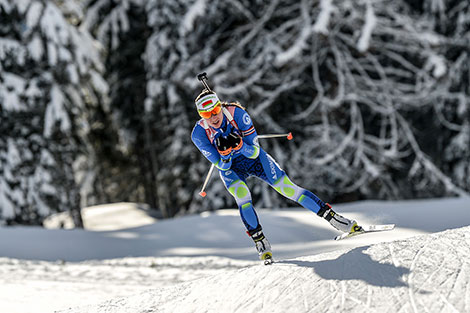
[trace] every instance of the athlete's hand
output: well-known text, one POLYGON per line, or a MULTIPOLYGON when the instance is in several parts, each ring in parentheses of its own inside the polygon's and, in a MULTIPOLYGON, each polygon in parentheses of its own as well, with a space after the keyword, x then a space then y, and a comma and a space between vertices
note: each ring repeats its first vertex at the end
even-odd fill
POLYGON ((218 151, 222 158, 222 160, 229 159, 231 155, 232 149, 231 143, 229 141, 227 137, 223 136, 220 136, 215 139, 215 141, 216 147, 218 151))
POLYGON ((240 150, 243 146, 243 140, 241 136, 239 134, 235 133, 230 133, 227 138, 229 144, 234 151, 236 151, 240 150))

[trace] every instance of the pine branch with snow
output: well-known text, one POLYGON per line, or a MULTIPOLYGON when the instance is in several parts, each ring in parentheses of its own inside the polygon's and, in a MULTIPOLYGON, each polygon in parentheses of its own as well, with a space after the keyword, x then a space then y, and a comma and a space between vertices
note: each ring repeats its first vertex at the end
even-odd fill
POLYGON ((2 1, 0 5, 1 24, 0 57, 1 64, 0 81, 0 112, 2 119, 0 145, 0 192, 1 218, 11 223, 40 224, 45 217, 54 212, 70 211, 75 218, 76 225, 81 227, 79 186, 81 182, 77 181, 75 163, 80 155, 86 155, 93 152, 87 145, 87 136, 91 127, 84 113, 102 102, 107 85, 99 73, 103 68, 93 41, 87 34, 79 31, 66 20, 57 6, 48 1, 2 1))

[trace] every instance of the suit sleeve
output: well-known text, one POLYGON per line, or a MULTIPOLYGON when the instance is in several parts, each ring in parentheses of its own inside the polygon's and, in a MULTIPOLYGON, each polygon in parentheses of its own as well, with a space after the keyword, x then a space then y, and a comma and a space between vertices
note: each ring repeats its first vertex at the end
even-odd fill
POLYGON ((251 119, 250 115, 244 110, 237 107, 234 113, 234 119, 239 129, 242 133, 244 144, 242 148, 242 154, 248 158, 253 159, 257 158, 259 156, 260 148, 258 141, 258 135, 251 119))

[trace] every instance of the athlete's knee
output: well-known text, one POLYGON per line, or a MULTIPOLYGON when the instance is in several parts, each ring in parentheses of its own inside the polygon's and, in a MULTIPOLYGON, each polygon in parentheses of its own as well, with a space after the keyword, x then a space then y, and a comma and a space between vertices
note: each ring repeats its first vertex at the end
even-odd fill
POLYGON ((240 180, 236 180, 228 186, 227 187, 227 188, 230 193, 235 199, 238 205, 239 204, 244 203, 251 202, 251 194, 248 187, 244 181, 240 180))
POLYGON ((292 200, 297 201, 305 189, 302 188, 293 183, 286 174, 284 174, 275 182, 272 185, 275 190, 284 196, 292 200))

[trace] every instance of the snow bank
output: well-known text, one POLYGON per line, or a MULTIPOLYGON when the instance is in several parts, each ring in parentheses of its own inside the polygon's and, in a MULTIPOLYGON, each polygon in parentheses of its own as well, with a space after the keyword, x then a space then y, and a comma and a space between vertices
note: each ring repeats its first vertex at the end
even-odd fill
POLYGON ((151 290, 129 297, 110 300, 95 306, 90 306, 62 311, 67 313, 120 312, 148 313, 157 312, 337 312, 470 312, 470 226, 429 235, 424 235, 404 240, 288 260, 281 260, 271 266, 257 265, 208 277, 170 287, 151 290))
MULTIPOLYGON (((90 210, 101 214, 95 214, 96 221, 87 213, 85 217, 87 224, 94 223, 107 231, 67 230, 54 230, 37 227, 14 227, 0 228, 0 256, 21 259, 55 261, 59 260, 72 261, 99 260, 128 257, 174 257, 215 256, 256 261, 257 256, 251 240, 246 234, 237 210, 225 210, 161 221, 146 225, 148 221, 134 214, 128 215, 121 205, 116 205, 112 212, 108 206, 100 210, 90 210), (112 228, 111 221, 116 225, 124 226, 133 224, 142 226, 122 229, 112 228), (129 216, 135 220, 128 221, 129 216)), ((470 199, 464 198, 433 200, 388 202, 384 201, 366 201, 333 206, 336 211, 365 225, 369 224, 396 223, 398 227, 392 232, 362 236, 353 240, 338 242, 332 240, 338 233, 325 221, 306 209, 299 208, 278 210, 257 210, 265 234, 272 244, 275 255, 281 258, 290 258, 332 251, 344 248, 352 248, 381 242, 407 238, 416 235, 470 225, 470 199)))
MULTIPOLYGON (((116 203, 92 206, 82 209, 81 213, 85 229, 93 231, 110 231, 134 228, 151 224, 157 222, 156 218, 150 215, 147 205, 143 204, 129 203, 121 202, 123 203, 116 203)), ((69 212, 63 212, 54 214, 44 220, 43 224, 45 228, 50 229, 61 229, 59 228, 71 229, 75 228, 74 222, 69 212)))

